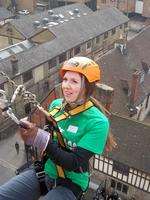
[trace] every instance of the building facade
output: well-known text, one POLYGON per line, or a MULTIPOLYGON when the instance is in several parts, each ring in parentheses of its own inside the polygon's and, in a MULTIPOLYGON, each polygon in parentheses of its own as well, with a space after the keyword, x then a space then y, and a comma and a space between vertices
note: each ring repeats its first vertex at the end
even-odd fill
POLYGON ((146 0, 123 0, 125 1, 117 0, 97 0, 97 6, 99 10, 102 6, 108 5, 106 6, 113 6, 117 8, 123 12, 125 12, 127 15, 131 13, 135 13, 140 14, 145 17, 150 17, 150 1, 146 0))
POLYGON ((4 6, 5 8, 12 9, 15 7, 16 10, 22 10, 26 9, 30 11, 31 12, 33 12, 35 10, 36 6, 37 0, 0 0, 0 6, 4 6))
POLYGON ((123 12, 127 13, 131 13, 134 12, 135 8, 135 0, 126 0, 122 1, 118 0, 97 0, 97 6, 99 10, 102 6, 108 5, 106 6, 112 6, 117 8, 123 12))
POLYGON ((142 15, 145 17, 149 18, 150 16, 150 1, 144 0, 143 1, 143 10, 142 15))
POLYGON ((67 5, 74 3, 86 4, 84 5, 86 5, 94 11, 97 10, 97 0, 64 0, 66 1, 62 0, 49 0, 49 8, 52 9, 56 7, 67 5))
POLYGON ((21 10, 26 9, 30 11, 31 13, 34 12, 34 11, 36 7, 37 0, 16 0, 17 8, 17 10, 21 10))

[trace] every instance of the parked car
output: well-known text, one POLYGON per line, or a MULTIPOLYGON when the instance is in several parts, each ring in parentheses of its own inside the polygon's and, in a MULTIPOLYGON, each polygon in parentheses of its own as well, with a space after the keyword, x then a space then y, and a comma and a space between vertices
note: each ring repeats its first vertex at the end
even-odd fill
POLYGON ((23 9, 25 10, 18 11, 19 14, 24 15, 28 15, 30 13, 27 9, 23 9))

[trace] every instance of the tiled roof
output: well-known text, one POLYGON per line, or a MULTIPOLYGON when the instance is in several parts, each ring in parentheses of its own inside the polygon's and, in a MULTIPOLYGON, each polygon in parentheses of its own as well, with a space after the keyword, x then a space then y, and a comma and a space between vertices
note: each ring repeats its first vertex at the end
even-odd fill
MULTIPOLYGON (((40 23, 43 18, 48 18, 50 22, 51 20, 51 16, 49 15, 47 9, 46 11, 39 13, 31 15, 24 16, 23 18, 18 19, 14 19, 11 23, 15 28, 27 38, 28 38, 36 34, 39 30, 34 28, 33 24, 35 20, 36 21, 40 21, 40 23)), ((88 8, 88 7, 83 4, 70 4, 72 5, 58 7, 54 9, 53 10, 53 15, 57 15, 61 14, 64 18, 58 18, 61 20, 66 19, 70 19, 72 16, 68 13, 71 12, 72 10, 72 13, 74 9, 78 9, 80 14, 83 13, 81 14, 85 13, 88 14, 92 13, 92 10, 88 8)))
MULTIPOLYGON (((119 25, 128 21, 128 18, 115 8, 108 8, 94 12, 92 12, 89 8, 84 5, 78 4, 72 4, 68 6, 65 6, 54 9, 54 13, 58 15, 58 14, 62 14, 65 18, 58 20, 59 25, 51 27, 49 27, 49 31, 54 31, 58 29, 60 32, 60 28, 68 27, 69 31, 72 30, 77 29, 74 33, 75 35, 78 30, 80 34, 82 30, 82 35, 83 41, 85 36, 91 29, 92 34, 91 37, 98 32, 100 34, 101 34, 119 25), (69 14, 69 11, 73 11, 75 8, 79 9, 79 15, 75 15, 73 16, 69 14), (60 21, 64 21, 65 19, 70 20, 66 22, 66 21, 62 24, 61 25, 60 21), (74 17, 74 19, 71 18, 74 17)), ((11 22, 11 24, 15 26, 15 28, 27 38, 29 38, 38 32, 38 29, 33 28, 33 22, 37 20, 40 21, 45 17, 48 17, 48 12, 46 11, 42 13, 44 14, 39 14, 35 15, 27 16, 21 19, 16 19, 11 22)), ((59 35, 64 33, 59 32, 59 35)))
MULTIPOLYGON (((127 107, 129 97, 124 93, 122 88, 120 79, 128 80, 129 86, 131 86, 132 74, 136 68, 143 71, 142 65, 141 62, 142 58, 150 67, 150 43, 147 41, 150 41, 150 27, 149 27, 132 40, 128 41, 127 46, 128 51, 127 55, 122 55, 118 49, 113 50, 109 53, 101 58, 100 63, 102 67, 102 82, 109 85, 113 87, 115 92, 114 97, 112 108, 112 111, 116 113, 125 115, 129 115, 129 113, 127 107)), ((138 97, 135 104, 138 105, 145 97, 149 92, 150 94, 150 73, 145 73, 144 82, 141 84, 139 84, 138 95, 138 97)))
POLYGON ((109 156, 110 157, 115 160, 123 163, 131 167, 139 169, 148 173, 150 173, 150 147, 149 143, 150 139, 150 125, 139 122, 129 119, 118 116, 113 114, 111 118, 111 123, 112 131, 117 140, 118 148, 111 152, 109 156))
POLYGON ((13 17, 13 14, 5 8, 4 7, 0 7, 0 21, 2 21, 13 17))

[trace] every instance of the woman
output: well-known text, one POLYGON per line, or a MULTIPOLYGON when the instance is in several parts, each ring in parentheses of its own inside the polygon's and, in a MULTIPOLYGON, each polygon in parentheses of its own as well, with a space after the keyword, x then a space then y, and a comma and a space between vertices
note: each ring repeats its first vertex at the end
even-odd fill
MULTIPOLYGON (((91 59, 84 57, 74 57, 65 62, 60 70, 60 74, 62 78, 62 89, 63 99, 57 99, 52 102, 49 108, 49 112, 55 118, 63 136, 66 148, 60 146, 57 141, 57 136, 53 132, 53 137, 47 131, 39 129, 36 125, 27 121, 23 121, 28 127, 28 129, 21 129, 21 135, 25 143, 36 146, 42 156, 44 152, 47 158, 44 169, 46 174, 45 180, 48 192, 44 197, 44 200, 71 200, 80 199, 83 192, 88 188, 89 178, 89 159, 95 154, 102 154, 105 146, 109 129, 109 122, 105 115, 93 105, 89 98, 93 91, 96 82, 100 80, 100 70, 98 65, 91 59), (63 169, 63 176, 60 175, 60 168, 63 169)), ((7 183, 0 187, 0 200, 15 200, 22 199, 35 200, 40 197, 40 187, 34 170, 29 170, 15 177, 7 183)))

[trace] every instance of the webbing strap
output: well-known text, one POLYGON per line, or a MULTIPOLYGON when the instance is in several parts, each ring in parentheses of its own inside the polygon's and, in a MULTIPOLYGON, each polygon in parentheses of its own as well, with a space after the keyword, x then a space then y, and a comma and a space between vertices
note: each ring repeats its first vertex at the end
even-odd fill
POLYGON ((53 116, 58 112, 60 111, 60 107, 56 107, 51 111, 48 113, 52 116, 53 116))
POLYGON ((58 176, 62 178, 66 178, 65 177, 64 171, 62 167, 58 165, 56 165, 58 176))
MULTIPOLYGON (((65 112, 54 119, 57 121, 57 122, 62 120, 65 119, 70 115, 72 116, 84 111, 93 106, 93 103, 90 101, 86 102, 86 103, 79 106, 69 111, 67 112, 69 113, 65 112)), ((60 110, 60 108, 56 107, 58 108, 55 108, 51 111, 49 113, 50 115, 55 116, 60 110)))

